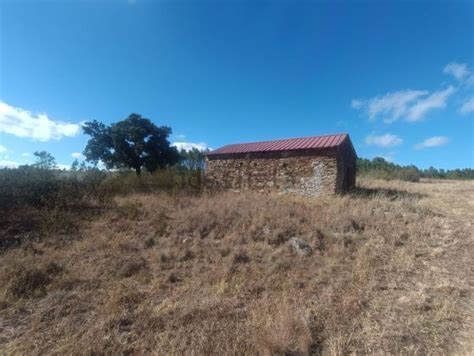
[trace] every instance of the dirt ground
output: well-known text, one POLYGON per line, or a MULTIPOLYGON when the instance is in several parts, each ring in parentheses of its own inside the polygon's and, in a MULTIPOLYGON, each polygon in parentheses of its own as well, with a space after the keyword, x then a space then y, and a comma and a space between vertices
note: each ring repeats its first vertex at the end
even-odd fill
POLYGON ((474 280, 474 181, 426 181, 415 183, 362 180, 354 192, 341 196, 310 199, 286 196, 251 194, 224 194, 197 196, 158 194, 121 197, 94 218, 83 221, 79 230, 73 233, 58 232, 11 247, 0 254, 0 354, 270 354, 293 355, 320 354, 473 354, 474 280), (292 248, 293 237, 306 244, 303 252, 292 248))

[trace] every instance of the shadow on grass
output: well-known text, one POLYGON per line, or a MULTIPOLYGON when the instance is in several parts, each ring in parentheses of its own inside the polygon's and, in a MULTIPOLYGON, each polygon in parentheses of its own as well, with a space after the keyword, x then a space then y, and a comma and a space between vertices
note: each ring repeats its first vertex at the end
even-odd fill
POLYGON ((350 192, 346 193, 352 197, 367 198, 381 197, 386 197, 391 200, 403 199, 407 198, 416 199, 420 199, 425 197, 428 195, 420 193, 410 192, 403 190, 384 188, 375 188, 359 187, 355 187, 350 192))

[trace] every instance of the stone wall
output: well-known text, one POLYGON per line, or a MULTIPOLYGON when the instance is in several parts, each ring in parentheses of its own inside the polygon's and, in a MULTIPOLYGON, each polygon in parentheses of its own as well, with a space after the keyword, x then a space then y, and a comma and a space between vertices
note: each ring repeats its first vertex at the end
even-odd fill
POLYGON ((222 189, 238 191, 254 190, 263 192, 276 191, 308 196, 315 196, 323 194, 332 194, 342 190, 342 181, 344 177, 340 172, 341 160, 337 151, 327 152, 287 152, 267 152, 215 157, 211 157, 207 159, 206 181, 210 189, 222 189))

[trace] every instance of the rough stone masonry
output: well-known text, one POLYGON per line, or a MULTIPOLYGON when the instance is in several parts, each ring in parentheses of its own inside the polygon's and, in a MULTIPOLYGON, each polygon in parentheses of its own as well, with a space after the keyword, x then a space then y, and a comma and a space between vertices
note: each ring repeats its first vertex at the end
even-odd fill
POLYGON ((225 146, 207 154, 206 185, 213 190, 221 190, 244 191, 253 190, 263 192, 273 191, 308 196, 326 195, 346 191, 355 185, 356 154, 348 134, 320 136, 296 139, 260 142, 248 144, 238 144, 225 146))

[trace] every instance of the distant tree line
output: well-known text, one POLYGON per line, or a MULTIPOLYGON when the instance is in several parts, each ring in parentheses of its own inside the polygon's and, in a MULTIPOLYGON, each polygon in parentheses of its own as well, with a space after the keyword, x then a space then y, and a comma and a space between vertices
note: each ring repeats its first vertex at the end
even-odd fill
POLYGON ((441 179, 474 179, 474 169, 469 168, 461 169, 447 170, 430 167, 427 169, 421 169, 413 165, 409 165, 405 166, 396 164, 388 161, 381 157, 377 157, 371 160, 359 158, 357 162, 357 167, 358 175, 383 179, 397 179, 409 181, 418 181, 422 178, 441 179))

